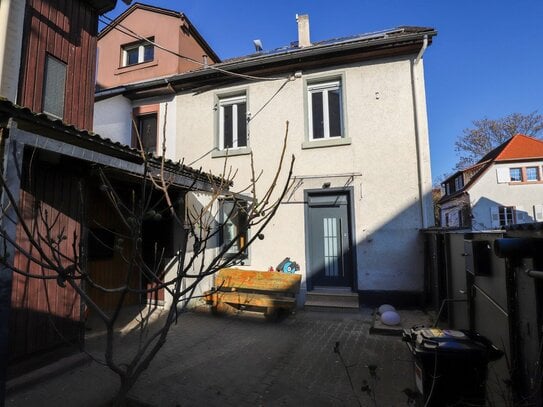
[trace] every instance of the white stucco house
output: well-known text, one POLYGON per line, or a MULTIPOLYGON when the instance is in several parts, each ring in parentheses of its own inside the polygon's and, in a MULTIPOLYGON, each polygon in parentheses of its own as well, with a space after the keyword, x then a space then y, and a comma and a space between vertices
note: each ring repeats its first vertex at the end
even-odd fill
POLYGON ((484 230, 499 229, 508 225, 543 221, 543 184, 542 177, 543 155, 543 141, 519 134, 514 136, 487 154, 475 165, 462 171, 458 171, 442 183, 443 197, 439 200, 440 210, 441 226, 451 228, 470 228, 474 230, 484 230))
MULTIPOLYGON (((433 28, 401 27, 384 31, 325 41, 311 42, 308 16, 298 16, 298 41, 286 47, 269 51, 259 49, 252 55, 201 66, 177 74, 101 88, 97 91, 94 124, 97 133, 123 143, 131 143, 129 127, 133 118, 138 122, 137 112, 155 111, 157 119, 152 128, 158 141, 166 133, 168 158, 220 174, 225 165, 238 172, 232 189, 239 191, 249 184, 253 176, 250 165, 253 158, 262 190, 272 182, 288 121, 287 153, 296 156, 292 187, 263 236, 249 248, 243 267, 264 270, 274 267, 287 257, 299 264, 302 277, 302 303, 307 292, 322 290, 343 290, 359 295, 363 302, 379 301, 384 295, 388 302, 418 300, 423 290, 423 243, 419 230, 433 226, 429 145, 423 63, 423 56, 437 33, 433 28)), ((146 38, 153 37, 148 25, 129 27, 146 38)), ((122 55, 124 43, 120 41, 114 48, 122 55)), ((162 62, 158 48, 155 53, 157 63, 162 62)), ((98 46, 108 38, 100 37, 98 46)), ((99 62, 98 76, 103 68, 99 62)))

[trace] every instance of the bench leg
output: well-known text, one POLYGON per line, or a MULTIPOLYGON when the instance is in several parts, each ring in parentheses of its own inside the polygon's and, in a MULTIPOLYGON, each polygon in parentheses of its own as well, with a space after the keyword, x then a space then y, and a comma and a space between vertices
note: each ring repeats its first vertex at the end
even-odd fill
POLYGON ((272 322, 277 322, 280 318, 280 317, 284 312, 284 310, 280 308, 272 307, 268 307, 265 312, 264 315, 266 320, 272 322))
POLYGON ((212 305, 211 309, 211 313, 216 316, 220 316, 226 314, 230 311, 231 313, 232 308, 227 304, 220 302, 217 303, 212 305))

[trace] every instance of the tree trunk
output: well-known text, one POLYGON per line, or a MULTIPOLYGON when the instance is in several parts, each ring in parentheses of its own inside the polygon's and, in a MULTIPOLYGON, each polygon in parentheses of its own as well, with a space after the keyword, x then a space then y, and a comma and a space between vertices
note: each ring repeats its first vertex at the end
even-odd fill
POLYGON ((121 378, 121 383, 118 391, 114 399, 110 402, 112 407, 128 407, 128 394, 134 383, 133 381, 125 377, 121 378))

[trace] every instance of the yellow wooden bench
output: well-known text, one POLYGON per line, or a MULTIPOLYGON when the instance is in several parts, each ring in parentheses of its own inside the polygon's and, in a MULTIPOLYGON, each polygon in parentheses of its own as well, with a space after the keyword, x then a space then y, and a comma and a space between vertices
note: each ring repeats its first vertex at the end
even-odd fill
POLYGON ((215 288, 205 293, 206 302, 211 305, 212 312, 218 314, 241 310, 263 311, 267 319, 275 320, 283 314, 290 313, 296 306, 296 296, 300 288, 301 276, 297 274, 290 274, 279 272, 260 271, 225 268, 216 273, 215 288))

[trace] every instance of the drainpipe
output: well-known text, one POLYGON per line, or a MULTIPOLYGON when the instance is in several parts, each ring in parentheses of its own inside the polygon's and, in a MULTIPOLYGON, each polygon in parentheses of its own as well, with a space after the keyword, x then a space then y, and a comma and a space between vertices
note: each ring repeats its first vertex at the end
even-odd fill
POLYGON ((21 58, 22 43, 25 8, 26 1, 14 0, 0 0, 0 96, 7 98, 12 102, 16 103, 19 79, 19 74, 21 58))
POLYGON ((429 150, 425 149, 424 136, 425 134, 428 141, 427 130, 423 136, 421 129, 421 122, 419 116, 421 108, 419 108, 420 100, 418 93, 418 87, 419 81, 417 73, 417 69, 428 46, 428 36, 424 35, 422 46, 411 66, 411 72, 413 99, 414 105, 414 118, 415 134, 417 161, 418 189, 422 223, 422 228, 426 228, 434 224, 429 219, 429 209, 426 204, 427 197, 430 191, 424 181, 427 171, 422 161, 426 158, 429 166, 429 150))

